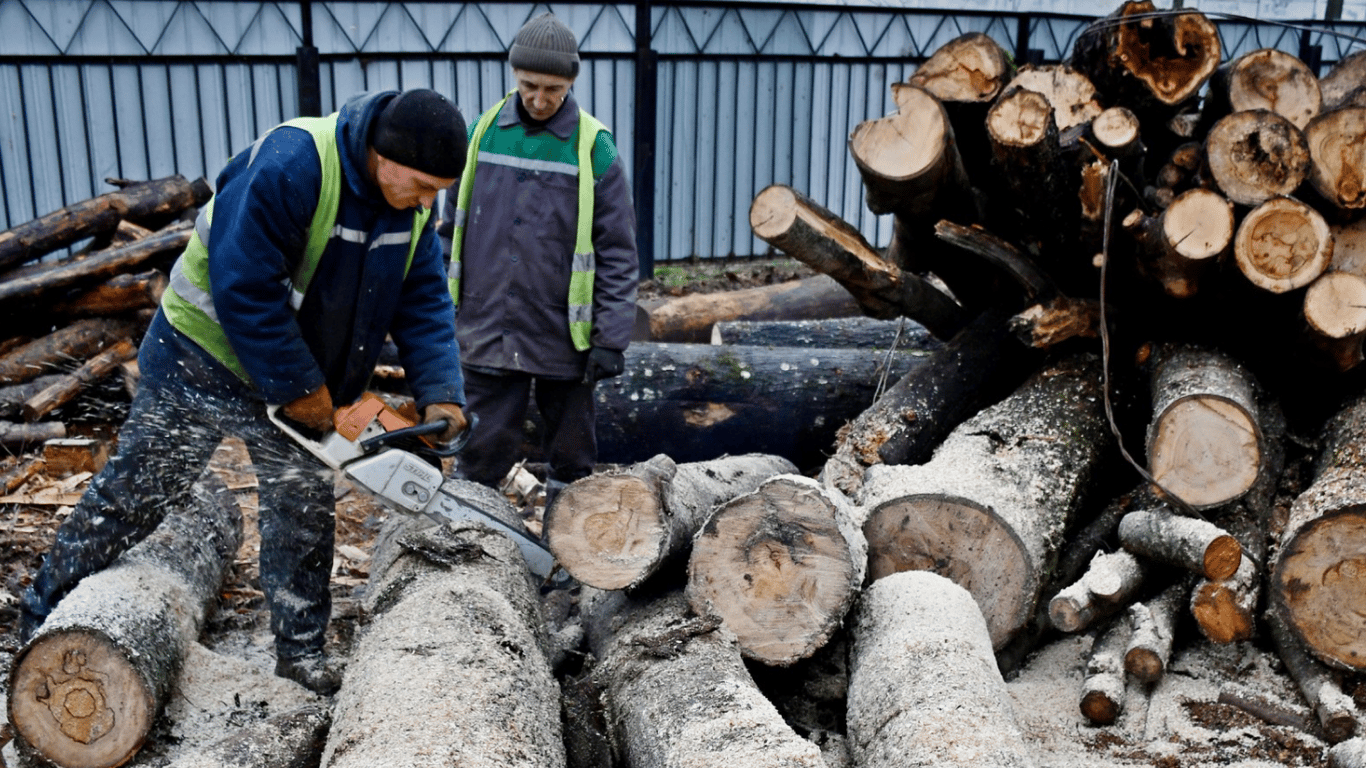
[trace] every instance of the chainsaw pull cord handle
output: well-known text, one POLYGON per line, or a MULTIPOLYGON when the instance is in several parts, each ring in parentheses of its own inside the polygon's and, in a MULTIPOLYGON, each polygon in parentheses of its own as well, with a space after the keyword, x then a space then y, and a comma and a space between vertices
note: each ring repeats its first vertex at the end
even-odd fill
MULTIPOLYGON (((360 444, 361 451, 367 454, 392 444, 405 441, 411 438, 443 432, 449 426, 446 418, 435 421, 389 431, 364 440, 360 444)), ((436 446, 423 446, 422 450, 440 457, 455 456, 465 447, 478 423, 477 414, 469 414, 467 427, 449 443, 436 446)))

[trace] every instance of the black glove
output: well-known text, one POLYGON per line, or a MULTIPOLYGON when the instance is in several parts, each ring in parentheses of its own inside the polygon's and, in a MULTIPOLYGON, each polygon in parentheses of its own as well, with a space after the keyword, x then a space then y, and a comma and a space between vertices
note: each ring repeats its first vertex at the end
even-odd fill
POLYGON ((583 383, 592 383, 602 379, 620 375, 624 369, 624 352, 595 346, 590 351, 586 365, 583 383))

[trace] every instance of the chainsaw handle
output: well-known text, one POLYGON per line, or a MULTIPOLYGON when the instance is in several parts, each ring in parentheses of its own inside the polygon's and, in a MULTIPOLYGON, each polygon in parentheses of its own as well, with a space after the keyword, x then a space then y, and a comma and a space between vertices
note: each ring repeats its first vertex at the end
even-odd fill
MULTIPOLYGON (((440 433, 447 429, 449 422, 445 419, 438 420, 386 432, 367 439, 360 443, 361 452, 368 454, 394 443, 416 437, 440 433)), ((442 445, 429 447, 424 446, 422 450, 440 457, 454 456, 463 450, 478 422, 478 415, 470 413, 466 429, 450 442, 442 445)))

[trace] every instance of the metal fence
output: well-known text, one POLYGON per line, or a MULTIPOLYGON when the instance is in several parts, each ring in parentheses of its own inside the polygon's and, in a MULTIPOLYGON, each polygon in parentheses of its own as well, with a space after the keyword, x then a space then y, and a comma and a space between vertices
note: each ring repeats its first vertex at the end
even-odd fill
MULTIPOLYGON (((551 9, 578 34, 584 66, 574 90, 581 104, 613 128, 636 189, 643 262, 759 254, 768 249, 750 230, 747 210, 754 195, 770 183, 790 184, 842 216, 880 246, 890 240, 890 220, 869 213, 845 142, 854 125, 893 110, 888 84, 905 79, 935 48, 968 31, 988 33, 1019 60, 1046 64, 1064 59, 1091 16, 762 3, 658 2, 463 3, 428 0, 402 2, 286 0, 0 0, 0 230, 112 189, 105 178, 156 178, 176 173, 213 180, 227 158, 268 128, 295 115, 331 111, 354 92, 389 88, 434 87, 451 97, 471 120, 510 88, 505 54, 517 29, 535 14, 551 9)), ((1211 15, 1219 27, 1226 59, 1263 47, 1280 48, 1324 68, 1366 45, 1363 22, 1268 22, 1211 15)))

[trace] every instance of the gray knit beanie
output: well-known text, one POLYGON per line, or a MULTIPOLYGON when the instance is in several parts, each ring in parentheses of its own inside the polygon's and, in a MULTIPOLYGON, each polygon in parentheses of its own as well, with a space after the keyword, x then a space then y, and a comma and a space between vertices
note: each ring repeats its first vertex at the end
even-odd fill
POLYGON ((513 68, 574 79, 580 70, 576 36, 568 27, 551 13, 547 12, 528 21, 519 31, 515 37, 509 53, 509 63, 513 68))

